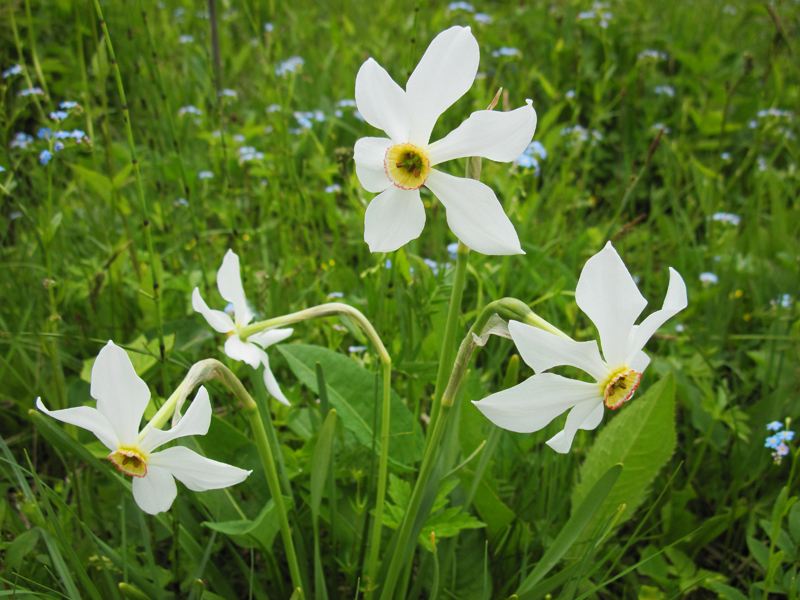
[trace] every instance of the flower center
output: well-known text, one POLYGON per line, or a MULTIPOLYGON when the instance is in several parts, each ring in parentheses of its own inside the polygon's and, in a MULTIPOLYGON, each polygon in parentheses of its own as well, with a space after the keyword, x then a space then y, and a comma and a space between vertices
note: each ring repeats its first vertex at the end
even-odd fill
POLYGON ((384 168, 387 175, 395 186, 405 190, 414 190, 422 186, 430 173, 430 159, 424 150, 410 143, 393 145, 387 150, 384 160, 384 168))
POLYGON ((121 449, 108 455, 108 459, 117 466, 120 471, 135 477, 144 477, 147 472, 146 460, 140 451, 136 449, 119 448, 121 449))
POLYGON ((640 382, 642 374, 632 369, 623 368, 612 374, 605 385, 604 400, 606 406, 611 409, 616 409, 632 397, 640 382))

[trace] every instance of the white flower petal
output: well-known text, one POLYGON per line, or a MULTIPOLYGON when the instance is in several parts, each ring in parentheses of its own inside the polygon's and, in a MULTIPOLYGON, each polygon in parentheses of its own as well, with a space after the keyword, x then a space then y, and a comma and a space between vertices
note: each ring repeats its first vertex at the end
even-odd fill
POLYGON ((639 372, 639 373, 643 373, 649 364, 651 359, 646 353, 640 351, 635 356, 629 363, 629 367, 639 372))
POLYGON ((270 368, 268 355, 262 349, 261 354, 261 358, 264 368, 263 379, 269 393, 276 399, 287 406, 291 406, 288 400, 283 393, 275 377, 270 368))
POLYGON ((355 86, 355 98, 358 111, 367 123, 386 132, 389 137, 397 143, 408 142, 410 127, 409 115, 406 107, 406 93, 374 59, 370 58, 363 63, 357 74, 355 86))
POLYGON ((211 420, 212 410, 207 390, 201 385, 192 403, 177 425, 168 430, 161 430, 148 427, 139 447, 142 451, 148 454, 158 447, 177 438, 194 435, 205 435, 208 431, 211 420))
POLYGON ((393 141, 387 138, 365 137, 356 141, 354 152, 354 159, 356 167, 356 173, 361 184, 367 191, 374 193, 380 193, 393 184, 385 172, 384 161, 387 149, 393 145, 393 141))
POLYGON ((194 288, 192 296, 192 306, 195 311, 201 313, 214 330, 221 333, 226 333, 235 330, 233 322, 227 314, 221 311, 210 309, 202 298, 198 288, 194 288))
POLYGON ((597 384, 577 381, 549 373, 535 375, 516 386, 494 394, 474 404, 488 419, 500 427, 515 432, 528 433, 540 430, 565 411, 577 404, 588 401, 602 401, 597 384))
POLYGON ((248 341, 255 343, 264 348, 266 348, 276 343, 278 343, 288 338, 293 332, 293 328, 287 328, 283 329, 272 329, 263 331, 252 335, 248 337, 248 341))
POLYGON ((406 100, 407 112, 411 117, 411 128, 408 141, 422 147, 427 146, 434 126, 439 116, 470 89, 477 73, 480 57, 479 46, 469 27, 454 26, 437 35, 428 47, 422 58, 409 79, 406 88, 406 100))
POLYGON ((537 117, 530 100, 526 100, 528 105, 509 112, 483 110, 475 112, 457 128, 449 133, 445 138, 432 144, 428 149, 432 166, 456 158, 478 156, 500 162, 510 162, 517 158, 526 150, 535 132, 537 117))
POLYGON ((670 318, 688 306, 686 286, 679 273, 670 267, 670 281, 662 309, 651 314, 635 329, 628 345, 627 352, 628 357, 633 357, 641 350, 656 331, 670 318))
POLYGON ((569 414, 564 429, 545 443, 555 451, 563 454, 568 453, 578 429, 588 420, 593 417, 597 407, 597 401, 602 407, 602 399, 596 400, 587 400, 576 405, 569 414))
POLYGON ((599 425, 603 418, 605 406, 603 402, 600 402, 579 427, 580 429, 587 430, 594 430, 599 425))
POLYGON ((261 361, 260 353, 263 351, 255 345, 244 341, 235 333, 227 339, 224 346, 224 350, 227 356, 235 360, 244 361, 252 367, 257 369, 261 361))
POLYGON ((453 233, 465 244, 474 250, 487 255, 502 255, 523 254, 516 231, 492 189, 479 181, 451 176, 442 172, 432 169, 425 184, 445 206, 448 224, 453 233))
POLYGON ((565 339, 538 328, 512 320, 509 324, 509 331, 524 361, 538 373, 557 366, 568 365, 582 370, 594 377, 596 381, 603 382, 609 373, 607 368, 602 359, 596 341, 580 342, 565 339))
POLYGON ((130 359, 125 351, 109 341, 98 355, 92 368, 90 394, 97 400, 97 409, 108 421, 114 430, 121 446, 132 447, 138 443, 138 428, 150 398, 150 392, 146 384, 136 373, 130 359))
POLYGON ((610 242, 601 251, 589 259, 583 269, 578 282, 575 295, 578 306, 586 313, 597 328, 600 336, 602 351, 606 362, 612 370, 622 367, 625 362, 628 339, 635 322, 647 303, 640 293, 628 270, 610 242))
POLYGON ((60 421, 80 427, 91 432, 110 450, 115 451, 119 448, 119 440, 111 424, 98 410, 88 407, 80 407, 51 411, 46 408, 42 402, 41 398, 37 398, 36 403, 37 408, 47 415, 60 421))
POLYGON ((143 478, 133 477, 132 490, 134 499, 139 507, 145 512, 152 515, 169 510, 177 494, 177 487, 171 473, 165 469, 147 464, 147 473, 143 478))
POLYGON ((148 462, 148 470, 151 464, 165 470, 193 491, 203 491, 228 487, 242 482, 251 472, 203 457, 188 448, 181 446, 175 446, 151 455, 148 462))
POLYGON ((241 278, 239 257, 233 251, 229 249, 226 254, 217 275, 217 284, 220 294, 226 301, 231 302, 234 306, 234 320, 236 326, 243 326, 248 324, 253 317, 247 304, 241 278))
POLYGON ((419 237, 424 227, 426 218, 424 206, 420 198, 419 190, 403 190, 393 185, 373 199, 368 206, 365 215, 365 240, 368 244, 371 252, 390 252, 396 250, 411 240, 419 237))

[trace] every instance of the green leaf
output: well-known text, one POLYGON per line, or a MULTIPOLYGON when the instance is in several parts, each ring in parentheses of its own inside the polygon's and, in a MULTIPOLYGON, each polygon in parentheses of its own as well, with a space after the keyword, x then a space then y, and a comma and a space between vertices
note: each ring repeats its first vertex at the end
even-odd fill
POLYGON ((78 178, 89 186, 105 200, 109 201, 111 197, 112 183, 109 178, 102 174, 72 163, 66 163, 73 171, 78 178))
POLYGON ((265 505, 257 517, 253 520, 242 519, 233 521, 215 522, 206 521, 201 523, 202 526, 235 538, 243 538, 234 541, 245 547, 249 547, 253 544, 245 542, 256 542, 266 551, 270 551, 275 537, 280 527, 275 511, 274 502, 271 498, 265 505))
POLYGON ((36 549, 40 536, 40 530, 36 527, 16 537, 12 543, 5 550, 5 563, 6 577, 8 578, 12 572, 19 570, 23 560, 28 553, 36 549))
POLYGON ((617 524, 621 524, 631 517, 645 498, 648 486, 673 454, 676 443, 674 416, 675 381, 671 372, 640 398, 636 399, 609 423, 598 436, 580 469, 580 482, 573 491, 571 502, 574 511, 583 503, 591 488, 609 468, 620 462, 625 468, 616 485, 596 514, 590 532, 597 523, 606 519, 623 503, 628 505, 617 524))
POLYGON ((525 579, 517 591, 520 600, 525 600, 534 587, 560 560, 585 531, 614 486, 623 471, 622 464, 616 464, 606 471, 598 480, 586 495, 579 507, 575 510, 554 541, 534 569, 525 579))
POLYGON ((311 477, 311 501, 312 519, 316 522, 318 518, 323 492, 328 474, 333 446, 337 415, 335 408, 329 412, 320 431, 316 447, 312 458, 311 477))
MULTIPOLYGON (((316 375, 316 362, 320 363, 324 370, 329 401, 332 408, 336 409, 343 426, 354 434, 359 443, 371 448, 373 437, 373 412, 376 408, 375 383, 376 376, 348 357, 322 347, 300 344, 276 346, 283 355, 293 372, 303 384, 315 393, 319 393, 316 375)), ((414 463, 414 448, 419 450, 424 446, 420 427, 414 423, 413 416, 401 398, 393 390, 391 396, 389 458, 394 464, 407 465, 414 463), (416 438, 412 444, 412 434, 416 438)), ((380 432, 380 414, 376 425, 380 432)), ((377 389, 381 389, 380 377, 377 389)))

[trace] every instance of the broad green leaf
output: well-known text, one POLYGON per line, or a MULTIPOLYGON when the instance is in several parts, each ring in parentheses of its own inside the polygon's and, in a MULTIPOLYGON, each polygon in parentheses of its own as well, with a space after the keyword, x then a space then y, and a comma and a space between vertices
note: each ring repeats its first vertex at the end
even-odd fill
POLYGON ((253 520, 244 519, 235 521, 217 522, 203 521, 201 525, 209 529, 220 532, 235 538, 243 538, 234 541, 245 547, 251 547, 253 541, 257 542, 265 551, 270 551, 275 537, 280 527, 275 511, 274 502, 271 498, 264 506, 258 516, 253 520))
POLYGON ((12 572, 19 570, 23 560, 28 553, 36 550, 40 536, 40 532, 39 528, 33 528, 17 536, 11 544, 4 550, 5 554, 4 564, 5 562, 6 577, 8 578, 12 572))
POLYGON ((746 596, 734 588, 718 581, 713 580, 709 582, 709 587, 720 596, 723 600, 748 600, 747 596, 746 596))
POLYGON ((534 569, 524 580, 517 591, 520 600, 528 598, 528 594, 561 559, 572 546, 584 533, 623 471, 621 463, 612 466, 600 477, 586 495, 579 507, 573 513, 558 535, 534 569))
POLYGON ((88 185, 105 200, 109 201, 112 189, 112 183, 109 178, 102 174, 72 163, 66 163, 81 180, 88 185))
MULTIPOLYGON (((276 346, 283 355, 293 372, 303 384, 315 393, 319 393, 316 375, 316 362, 320 363, 324 370, 328 397, 331 407, 336 409, 343 426, 354 434, 359 443, 371 447, 373 436, 373 417, 376 407, 379 413, 376 425, 380 432, 380 402, 376 402, 375 387, 375 376, 348 357, 322 347, 300 344, 276 346)), ((420 427, 414 423, 412 414, 398 395, 392 391, 391 402, 389 460, 402 465, 414 464, 413 448, 419 450, 424 446, 420 427), (415 438, 412 444, 412 434, 415 438)), ((382 385, 379 377, 378 391, 382 385)))
POLYGON ((675 381, 672 374, 668 374, 640 398, 634 398, 630 405, 622 409, 621 414, 613 416, 609 423, 598 436, 579 471, 580 482, 573 491, 571 501, 573 512, 584 502, 590 490, 606 471, 615 464, 622 463, 625 468, 616 485, 594 517, 594 524, 608 518, 623 502, 628 507, 619 519, 618 526, 630 518, 645 498, 646 490, 657 474, 673 454, 676 443, 674 416, 675 381))

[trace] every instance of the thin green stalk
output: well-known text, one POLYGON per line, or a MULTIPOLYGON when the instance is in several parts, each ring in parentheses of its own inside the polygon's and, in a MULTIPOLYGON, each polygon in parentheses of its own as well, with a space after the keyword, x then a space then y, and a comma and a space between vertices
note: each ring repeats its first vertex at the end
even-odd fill
POLYGON ((48 99, 49 99, 49 91, 38 58, 38 54, 36 49, 35 36, 30 4, 30 0, 25 0, 26 15, 28 24, 28 35, 31 54, 34 65, 34 67, 42 87, 48 99))
POLYGON ((490 319, 496 314, 505 321, 513 319, 545 329, 563 337, 567 336, 533 313, 527 305, 513 298, 505 298, 491 303, 484 308, 462 342, 456 355, 446 388, 441 395, 439 416, 433 425, 429 443, 426 447, 419 474, 412 493, 408 508, 403 518, 394 553, 385 580, 382 584, 380 600, 392 600, 399 575, 406 560, 406 553, 414 523, 417 518, 423 495, 428 485, 435 464, 439 457, 439 448, 449 415, 473 351, 478 345, 475 337, 485 335, 487 327, 491 327, 490 319))
POLYGON ((234 374, 220 362, 214 359, 206 359, 193 365, 184 379, 140 434, 140 441, 148 427, 161 428, 176 411, 191 392, 201 383, 218 378, 234 395, 242 405, 249 420, 276 510, 291 576, 293 588, 302 588, 302 580, 293 541, 274 458, 261 415, 257 404, 234 374))
MULTIPOLYGON (((147 15, 141 0, 139 0, 142 18, 150 48, 152 61, 152 68, 161 99, 163 103, 172 146, 177 158, 184 195, 191 208, 194 241, 198 251, 203 282, 207 290, 209 285, 204 256, 200 244, 199 236, 202 229, 201 223, 204 216, 198 213, 198 208, 192 200, 189 182, 186 172, 182 154, 175 131, 173 115, 161 74, 155 43, 147 19, 147 15)), ((204 206, 201 202, 200 210, 204 206)))
POLYGON ((109 32, 98 0, 94 0, 95 7, 105 39, 110 60, 113 67, 121 103, 126 129, 128 146, 135 177, 138 196, 143 219, 143 225, 149 256, 153 286, 153 299, 155 303, 156 315, 156 326, 159 343, 159 348, 162 377, 162 382, 164 393, 169 388, 166 369, 164 336, 161 309, 161 297, 158 280, 151 228, 143 186, 136 154, 129 110, 119 67, 117 62, 109 32))
POLYGON ((379 553, 381 544, 383 511, 384 507, 388 469, 390 399, 391 391, 391 359, 382 361, 383 375, 383 393, 379 468, 377 493, 369 556, 367 585, 368 589, 365 595, 366 600, 372 597, 372 592, 378 572, 379 560, 379 553))
MULTIPOLYGON (((391 358, 373 326, 359 310, 342 303, 329 303, 279 317, 252 324, 240 329, 239 334, 241 338, 246 340, 249 336, 268 329, 288 325, 306 320, 337 315, 345 315, 352 319, 365 333, 377 350, 381 361, 383 373, 383 395, 381 413, 381 432, 379 466, 376 502, 367 571, 368 575, 368 585, 372 586, 378 572, 380 545, 382 534, 382 518, 385 501, 386 485, 388 474, 388 457, 390 422, 391 374, 391 358)), ((372 595, 368 591, 367 598, 372 595)))
MULTIPOLYGON (((460 313, 468 261, 469 248, 459 240, 458 245, 454 280, 448 312, 443 342, 440 352, 439 363, 428 431, 432 431, 438 418, 440 402, 452 368, 456 347, 456 330, 460 313)), ((426 435, 423 453, 427 450, 430 443, 430 436, 426 435)))
MULTIPOLYGON (((9 0, 8 4, 9 8, 8 12, 16 49, 20 66, 22 67, 22 73, 27 85, 30 90, 34 87, 27 68, 21 42, 16 24, 14 13, 14 0, 9 0)), ((38 110, 40 117, 43 122, 46 120, 46 115, 36 94, 30 94, 38 110)))
POLYGON ((293 587, 297 589, 302 588, 302 581, 293 542, 286 511, 283 501, 279 479, 270 447, 261 417, 258 411, 257 406, 251 399, 251 404, 244 407, 249 418, 255 441, 265 472, 270 490, 275 506, 288 563, 293 587))

